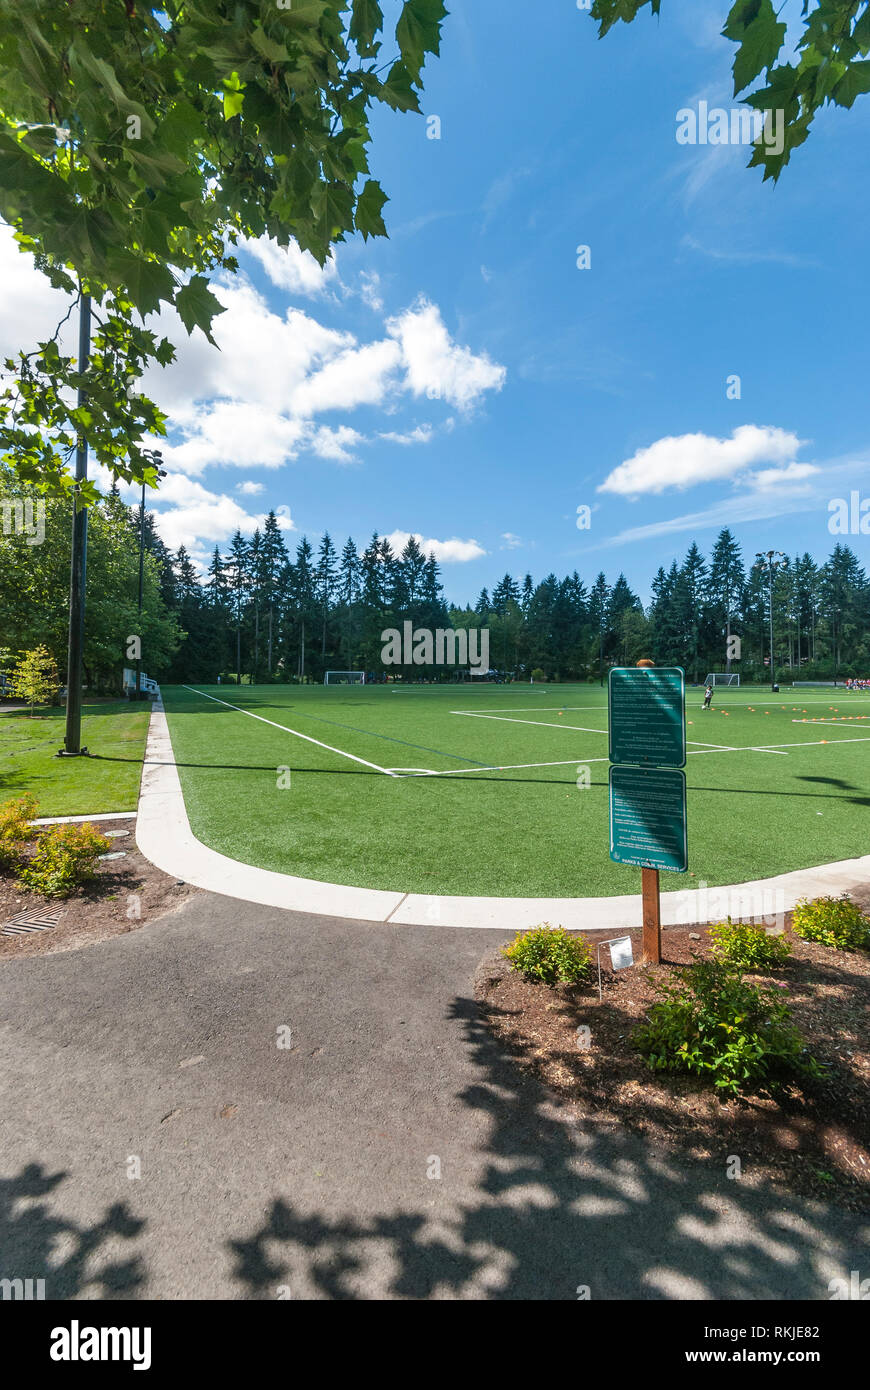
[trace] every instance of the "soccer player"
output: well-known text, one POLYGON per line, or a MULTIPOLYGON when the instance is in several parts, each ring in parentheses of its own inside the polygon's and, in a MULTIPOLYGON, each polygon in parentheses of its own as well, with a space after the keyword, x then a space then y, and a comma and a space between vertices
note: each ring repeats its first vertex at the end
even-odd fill
POLYGON ((708 684, 705 688, 705 693, 704 698, 703 709, 710 709, 713 691, 712 686, 708 684))

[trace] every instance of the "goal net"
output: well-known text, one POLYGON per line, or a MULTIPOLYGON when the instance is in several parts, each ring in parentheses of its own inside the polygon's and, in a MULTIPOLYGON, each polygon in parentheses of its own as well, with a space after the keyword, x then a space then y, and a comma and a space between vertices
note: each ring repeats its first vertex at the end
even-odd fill
POLYGON ((705 679, 704 684, 714 687, 721 686, 740 686, 740 674, 716 673, 709 673, 705 679))
POLYGON ((324 678, 324 685, 336 685, 365 684, 366 677, 364 672, 356 671, 326 671, 324 678))

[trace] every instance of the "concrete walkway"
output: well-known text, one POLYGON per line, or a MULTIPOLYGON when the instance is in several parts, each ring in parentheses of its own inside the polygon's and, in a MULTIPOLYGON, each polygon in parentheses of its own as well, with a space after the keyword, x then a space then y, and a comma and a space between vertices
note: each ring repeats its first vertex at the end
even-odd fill
MULTIPOLYGON (((162 700, 153 705, 141 788, 136 836, 139 848, 158 868, 195 886, 261 905, 397 925, 522 930, 543 921, 573 929, 614 932, 643 925, 641 895, 585 898, 507 898, 425 895, 340 886, 257 868, 211 850, 194 836, 188 819, 162 700)), ((665 925, 688 924, 785 912, 801 898, 840 893, 870 883, 870 856, 729 887, 662 894, 662 920, 665 925)))
POLYGON ((865 1268, 868 1223, 823 1205, 774 1195, 754 1181, 749 1160, 739 1181, 727 1180, 725 1151, 696 1166, 669 1156, 618 1130, 575 1124, 491 1042, 471 998, 479 958, 508 934, 350 922, 242 904, 205 893, 154 924, 88 949, 9 962, 0 976, 0 1277, 45 1278, 47 1298, 574 1300, 581 1285, 600 1299, 829 1299, 828 1281, 865 1268))

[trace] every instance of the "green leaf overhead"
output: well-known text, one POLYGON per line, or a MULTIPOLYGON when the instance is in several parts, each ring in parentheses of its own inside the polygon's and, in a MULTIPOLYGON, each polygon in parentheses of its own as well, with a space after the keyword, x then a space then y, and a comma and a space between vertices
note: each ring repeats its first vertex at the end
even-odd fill
POLYGON ((388 199, 377 181, 368 180, 364 187, 357 204, 356 215, 356 228, 366 239, 371 236, 383 236, 388 235, 382 215, 383 208, 388 199))
POLYGON ((733 66, 734 90, 735 96, 746 88, 759 74, 773 66, 781 49, 786 32, 786 24, 778 21, 771 0, 754 0, 756 12, 751 21, 745 25, 733 66))
MULTIPOLYGON (((798 147, 806 141, 817 113, 828 103, 850 108, 859 96, 870 92, 867 60, 870 49, 870 0, 803 0, 800 17, 803 27, 796 44, 798 61, 789 61, 787 24, 779 18, 784 5, 773 0, 734 0, 726 17, 722 35, 737 45, 733 66, 734 90, 746 105, 761 110, 783 113, 782 143, 761 140, 755 145, 749 165, 762 168, 764 178, 776 181, 798 147), (747 91, 765 73, 766 85, 747 91)), ((647 7, 654 16, 661 12, 661 0, 595 0, 590 11, 602 38, 618 22, 630 23, 647 7)))
POLYGON ((400 48, 404 64, 416 83, 428 52, 438 56, 440 49, 441 23, 448 13, 441 0, 406 0, 396 30, 396 38, 400 48))
POLYGON ((196 275, 178 292, 175 303, 180 317, 189 335, 196 326, 205 333, 210 342, 214 343, 211 331, 211 323, 218 314, 224 312, 224 308, 208 287, 208 282, 204 276, 196 275))
MULTIPOLYGON (((370 111, 379 104, 401 112, 420 112, 422 63, 440 49, 443 0, 406 0, 386 52, 383 8, 374 0, 297 0, 285 7, 262 0, 94 0, 87 6, 67 0, 0 0, 0 214, 52 284, 69 292, 81 285, 102 315, 87 384, 92 419, 87 432, 95 457, 122 477, 154 479, 141 439, 163 429, 160 411, 127 385, 144 370, 157 347, 140 320, 165 305, 175 307, 188 332, 198 329, 211 338, 211 323, 222 307, 208 286, 215 273, 235 271, 238 240, 269 235, 285 246, 292 238, 324 264, 334 242, 354 233, 383 237, 386 196, 370 173, 370 111), (103 370, 107 392, 95 381, 103 370)), ((18 380, 0 394, 0 457, 51 491, 68 491, 71 429, 63 403, 77 384, 77 363, 35 350, 17 356, 18 380)))

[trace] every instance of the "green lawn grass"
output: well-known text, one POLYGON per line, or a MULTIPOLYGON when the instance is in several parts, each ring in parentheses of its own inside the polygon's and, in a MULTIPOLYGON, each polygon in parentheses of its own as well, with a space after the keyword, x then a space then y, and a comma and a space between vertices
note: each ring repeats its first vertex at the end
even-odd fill
MULTIPOLYGON (((611 895, 638 891, 640 872, 609 860, 606 691, 591 686, 375 687, 230 687, 164 688, 170 730, 192 828, 201 841, 233 858, 267 868, 337 883, 421 893, 515 896, 611 895), (377 769, 425 769, 447 775, 392 778, 377 769), (214 695, 260 716, 259 720, 207 699, 214 695), (579 766, 590 767, 591 786, 577 788, 579 766), (280 768, 290 768, 290 789, 279 787, 280 768)), ((664 890, 738 882, 865 854, 870 843, 870 698, 838 691, 768 692, 743 688, 717 691, 713 711, 702 712, 702 690, 688 691, 689 875, 662 874, 664 890), (773 752, 751 751, 770 744, 790 745, 773 752), (843 722, 801 723, 816 716, 843 722)))
POLYGON ((0 714, 0 801, 29 792, 38 799, 40 816, 59 816, 136 810, 151 705, 131 706, 127 700, 85 703, 82 718, 82 744, 88 748, 92 757, 68 759, 54 756, 64 743, 65 710, 61 709, 41 709, 32 720, 27 709, 17 709, 0 714))

